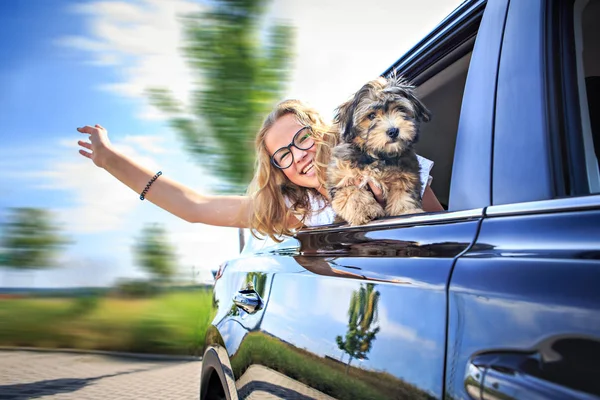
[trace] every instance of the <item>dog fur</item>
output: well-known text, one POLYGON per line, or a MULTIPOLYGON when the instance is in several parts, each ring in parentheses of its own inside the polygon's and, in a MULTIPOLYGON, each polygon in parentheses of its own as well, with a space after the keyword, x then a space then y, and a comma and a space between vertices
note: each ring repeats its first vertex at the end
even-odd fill
POLYGON ((338 217, 352 225, 361 225, 379 217, 423 212, 421 202, 421 192, 420 167, 413 146, 418 141, 420 123, 430 121, 430 112, 414 93, 414 87, 402 78, 393 77, 389 78, 380 77, 367 83, 346 102, 337 108, 334 123, 339 142, 332 150, 332 157, 327 173, 327 188, 331 198, 332 206, 338 217), (382 190, 385 201, 385 208, 378 203, 369 188, 368 181, 382 190))

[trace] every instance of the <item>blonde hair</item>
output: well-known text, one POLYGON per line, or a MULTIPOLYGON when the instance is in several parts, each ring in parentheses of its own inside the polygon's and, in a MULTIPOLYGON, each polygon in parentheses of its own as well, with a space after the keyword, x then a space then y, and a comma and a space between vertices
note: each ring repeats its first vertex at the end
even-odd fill
POLYGON ((277 236, 285 235, 289 236, 293 235, 294 231, 302 227, 304 221, 311 211, 310 195, 326 200, 322 204, 328 204, 328 200, 321 195, 317 189, 298 186, 289 180, 281 170, 272 165, 270 156, 267 150, 265 142, 265 136, 278 119, 292 113, 302 126, 310 126, 313 132, 316 149, 316 154, 313 163, 319 183, 324 186, 326 178, 326 168, 331 156, 331 149, 335 143, 336 136, 330 129, 330 125, 326 123, 316 110, 303 102, 291 99, 280 102, 264 120, 255 140, 256 154, 256 163, 254 176, 248 188, 248 195, 253 199, 253 208, 250 220, 250 228, 253 236, 258 237, 256 233, 269 236, 277 242, 282 241, 277 236), (287 226, 291 216, 296 216, 301 223, 294 227, 287 226), (286 205, 286 197, 291 206, 286 205))

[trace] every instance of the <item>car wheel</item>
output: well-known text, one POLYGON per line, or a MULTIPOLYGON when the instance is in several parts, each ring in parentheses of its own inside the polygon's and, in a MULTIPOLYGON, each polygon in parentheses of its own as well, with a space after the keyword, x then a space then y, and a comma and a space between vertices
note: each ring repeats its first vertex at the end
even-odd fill
POLYGON ((213 372, 208 383, 205 395, 203 396, 202 400, 226 400, 226 396, 217 373, 213 372))

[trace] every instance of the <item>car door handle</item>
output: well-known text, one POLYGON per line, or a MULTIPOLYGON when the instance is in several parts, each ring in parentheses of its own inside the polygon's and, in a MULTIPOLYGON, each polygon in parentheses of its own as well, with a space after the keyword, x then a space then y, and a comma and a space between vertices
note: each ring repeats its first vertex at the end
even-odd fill
POLYGON ((523 372, 500 367, 491 366, 485 373, 484 380, 481 393, 484 400, 501 399, 577 399, 598 399, 595 396, 568 388, 523 372))
POLYGON ((503 399, 597 399, 597 397, 546 379, 540 374, 539 365, 540 361, 538 354, 516 353, 507 352, 482 355, 476 357, 470 362, 465 381, 465 387, 472 398, 488 400, 501 398, 503 399))
POLYGON ((239 308, 250 314, 252 314, 260 310, 263 306, 263 302, 259 294, 253 289, 245 289, 237 292, 233 299, 234 304, 239 308))

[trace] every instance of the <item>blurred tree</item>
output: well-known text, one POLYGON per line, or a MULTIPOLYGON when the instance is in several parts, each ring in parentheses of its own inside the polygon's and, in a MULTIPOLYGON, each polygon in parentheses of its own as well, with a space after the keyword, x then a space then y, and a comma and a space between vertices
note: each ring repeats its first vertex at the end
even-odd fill
POLYGON ((21 207, 21 208, 10 208, 6 221, 3 225, 0 254, 0 265, 13 269, 30 270, 48 268, 57 266, 57 261, 59 253, 68 242, 67 238, 60 233, 60 229, 53 220, 52 215, 47 209, 21 207))
POLYGON ((133 247, 134 253, 139 265, 152 275, 156 281, 167 281, 171 279, 175 273, 176 269, 174 248, 168 241, 165 229, 159 225, 155 224, 145 226, 142 230, 141 236, 133 247))
POLYGON ((249 272, 246 277, 246 285, 251 283, 254 289, 261 297, 265 296, 266 283, 267 279, 267 274, 259 272, 249 272))
POLYGON ((353 292, 348 312, 349 320, 347 333, 344 340, 341 335, 335 338, 339 348, 350 356, 346 368, 347 375, 352 359, 368 359, 367 354, 371 349, 373 341, 380 328, 378 327, 371 329, 371 325, 377 320, 377 310, 380 293, 374 290, 375 284, 362 285, 358 291, 353 292))
MULTIPOLYGON (((186 42, 183 49, 196 80, 190 83, 192 95, 190 108, 186 109, 174 99, 169 89, 155 88, 148 90, 151 102, 169 116, 171 125, 180 135, 188 152, 193 155, 194 159, 223 181, 216 189, 222 193, 243 193, 252 177, 255 159, 253 141, 263 119, 271 110, 282 94, 288 79, 291 65, 292 32, 290 27, 277 24, 265 26, 265 16, 269 0, 218 0, 211 2, 208 11, 187 16, 183 19, 186 42)), ((244 239, 243 233, 240 229, 240 249, 243 249, 244 239)))

